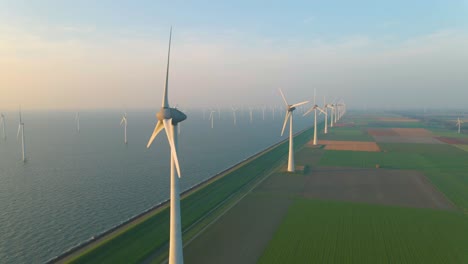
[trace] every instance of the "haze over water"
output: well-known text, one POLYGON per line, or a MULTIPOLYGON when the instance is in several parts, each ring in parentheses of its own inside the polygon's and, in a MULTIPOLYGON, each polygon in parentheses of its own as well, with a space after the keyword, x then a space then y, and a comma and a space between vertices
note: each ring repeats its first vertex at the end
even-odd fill
MULTIPOLYGON (((128 145, 123 144, 123 128, 119 124, 122 113, 113 111, 80 112, 80 134, 76 132, 75 112, 26 112, 22 113, 25 124, 27 163, 22 163, 20 141, 16 141, 17 113, 7 113, 7 142, 0 141, 0 224, 0 259, 2 263, 41 263, 142 212, 169 198, 169 148, 165 136, 157 137, 151 148, 146 150, 146 145, 155 123, 154 111, 128 112, 128 145)), ((182 123, 179 139, 179 156, 182 171, 181 188, 185 190, 288 136, 286 129, 284 137, 280 137, 283 116, 277 110, 274 122, 269 109, 263 122, 261 110, 254 111, 254 124, 249 124, 248 112, 238 113, 237 127, 233 125, 232 111, 222 110, 221 121, 215 113, 214 130, 208 118, 208 112, 204 121, 201 110, 185 111, 189 118, 182 123)), ((295 112, 294 131, 299 131, 313 124, 313 116, 303 118, 299 110, 295 112)))

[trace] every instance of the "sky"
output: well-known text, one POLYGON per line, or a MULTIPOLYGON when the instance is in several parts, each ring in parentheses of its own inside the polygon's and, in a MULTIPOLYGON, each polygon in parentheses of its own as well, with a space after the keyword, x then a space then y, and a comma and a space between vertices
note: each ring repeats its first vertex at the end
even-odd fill
POLYGON ((0 0, 0 111, 16 110, 20 104, 23 109, 51 109, 55 110, 159 108, 165 79, 169 30, 173 25, 173 36, 169 84, 170 103, 182 107, 200 107, 283 104, 277 89, 282 89, 290 103, 313 99, 313 90, 317 90, 318 102, 341 98, 351 107, 384 107, 437 108, 441 107, 468 108, 468 0, 451 1, 225 1, 118 1, 0 0))

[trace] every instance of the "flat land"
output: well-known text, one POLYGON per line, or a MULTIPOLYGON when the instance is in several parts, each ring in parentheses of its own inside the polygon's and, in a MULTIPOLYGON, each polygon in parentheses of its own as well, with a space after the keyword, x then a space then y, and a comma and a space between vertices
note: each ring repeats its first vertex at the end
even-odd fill
POLYGON ((366 263, 372 264, 379 263, 410 263, 414 264, 441 263, 468 263, 468 253, 466 249, 468 242, 468 226, 466 216, 458 213, 428 209, 397 207, 303 199, 296 199, 258 263, 357 263, 361 264, 366 263))
POLYGON ((391 122, 419 122, 419 120, 415 119, 408 118, 402 117, 379 117, 376 119, 380 121, 391 122))
POLYGON ((437 139, 433 137, 419 136, 373 136, 374 140, 379 143, 409 143, 430 144, 444 144, 444 142, 440 141, 437 139))
POLYGON ((367 169, 350 168, 340 167, 321 167, 312 170, 306 178, 303 196, 309 198, 350 201, 359 202, 388 205, 394 205, 410 207, 442 209, 449 210, 453 210, 454 206, 433 186, 421 172, 412 170, 367 169))
POLYGON ((468 145, 455 145, 456 147, 468 152, 468 145))
POLYGON ((468 138, 460 138, 442 137, 434 137, 438 140, 448 144, 463 145, 468 145, 468 138))
POLYGON ((392 129, 384 128, 369 128, 371 129, 367 129, 367 131, 370 135, 375 136, 399 136, 399 134, 393 130, 392 129))
POLYGON ((392 128, 392 130, 401 136, 416 137, 431 137, 432 135, 432 133, 430 131, 423 128, 392 128))
MULTIPOLYGON (((325 149, 328 150, 343 150, 358 151, 362 151, 379 152, 380 150, 379 146, 374 142, 370 142, 350 141, 346 141, 326 140, 319 140, 318 143, 320 145, 325 145, 325 149)), ((308 145, 312 145, 312 142, 309 142, 308 145)))

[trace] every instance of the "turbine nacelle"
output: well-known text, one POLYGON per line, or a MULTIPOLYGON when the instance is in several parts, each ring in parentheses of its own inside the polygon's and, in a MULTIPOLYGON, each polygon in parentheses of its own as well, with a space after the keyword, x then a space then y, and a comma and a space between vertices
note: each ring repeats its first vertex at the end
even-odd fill
POLYGON ((186 120, 187 116, 182 112, 176 108, 164 107, 163 106, 157 114, 156 113, 156 117, 159 121, 163 121, 165 119, 172 119, 172 125, 176 125, 181 122, 185 120, 186 120))

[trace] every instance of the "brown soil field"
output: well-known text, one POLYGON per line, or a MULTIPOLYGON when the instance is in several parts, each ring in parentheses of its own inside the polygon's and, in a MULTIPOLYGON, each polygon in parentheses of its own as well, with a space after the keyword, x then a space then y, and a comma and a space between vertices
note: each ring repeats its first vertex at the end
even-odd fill
POLYGON ((381 129, 367 129, 368 134, 370 134, 372 136, 398 136, 399 134, 391 129, 387 129, 383 128, 381 129))
POLYGON ((353 122, 349 123, 337 123, 333 125, 336 127, 354 127, 355 125, 355 123, 353 122))
POLYGON ((425 137, 405 136, 373 136, 374 140, 379 143, 410 143, 431 144, 444 144, 444 142, 438 140, 438 139, 431 137, 425 137))
MULTIPOLYGON (((328 150, 343 150, 358 151, 362 151, 379 152, 380 150, 379 146, 374 142, 349 141, 344 141, 324 140, 320 140, 319 139, 318 144, 323 145, 325 145, 325 149, 328 150)), ((312 142, 307 143, 310 145, 311 143, 312 142)))
POLYGON ((393 122, 418 122, 420 121, 416 119, 404 118, 405 117, 397 118, 384 117, 380 117, 376 119, 380 121, 393 122))
POLYGON ((423 128, 392 128, 392 130, 401 136, 413 136, 417 137, 418 136, 422 137, 426 136, 428 137, 432 136, 432 133, 429 131, 423 128))
POLYGON ((441 137, 434 137, 437 139, 448 144, 457 144, 459 145, 468 144, 468 139, 461 138, 457 138, 441 137))
POLYGON ((455 209, 450 201, 433 186, 421 172, 408 170, 366 169, 335 167, 320 167, 310 171, 306 178, 303 196, 309 198, 339 200, 389 205, 450 210, 455 209))

